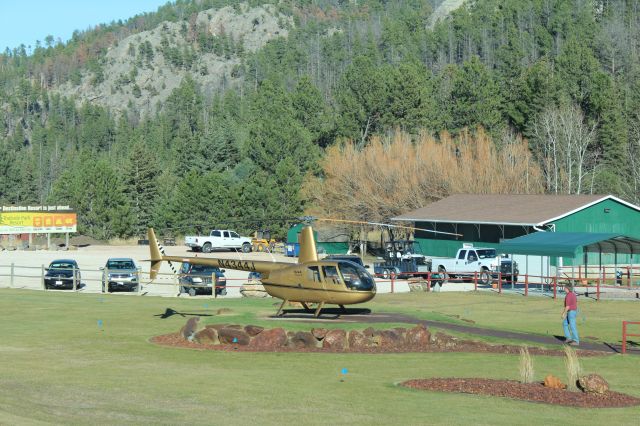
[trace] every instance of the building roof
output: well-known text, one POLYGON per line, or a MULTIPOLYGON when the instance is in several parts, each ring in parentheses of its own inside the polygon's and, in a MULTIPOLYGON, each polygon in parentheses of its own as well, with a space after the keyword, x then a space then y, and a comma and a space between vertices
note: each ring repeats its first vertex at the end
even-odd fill
POLYGON ((640 240, 614 233, 563 232, 537 232, 502 242, 497 248, 500 253, 563 257, 575 257, 584 252, 599 253, 614 253, 635 254, 640 253, 640 240))
POLYGON ((493 194, 456 194, 430 204, 422 208, 391 218, 395 221, 433 222, 487 224, 536 226, 551 222, 581 210, 608 199, 612 199, 636 210, 640 211, 640 207, 634 205, 611 195, 515 195, 493 194))

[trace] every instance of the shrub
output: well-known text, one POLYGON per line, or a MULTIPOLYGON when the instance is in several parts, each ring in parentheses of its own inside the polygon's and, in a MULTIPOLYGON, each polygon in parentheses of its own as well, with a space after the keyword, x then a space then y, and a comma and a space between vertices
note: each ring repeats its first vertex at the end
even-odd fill
POLYGON ((532 359, 529 352, 527 347, 521 347, 520 350, 520 359, 519 366, 520 378, 522 383, 532 383, 534 376, 534 369, 532 359))
POLYGON ((578 357, 578 356, 575 350, 568 346, 564 346, 565 357, 565 365, 567 374, 568 386, 568 390, 577 390, 576 384, 579 376, 581 375, 582 371, 578 357))

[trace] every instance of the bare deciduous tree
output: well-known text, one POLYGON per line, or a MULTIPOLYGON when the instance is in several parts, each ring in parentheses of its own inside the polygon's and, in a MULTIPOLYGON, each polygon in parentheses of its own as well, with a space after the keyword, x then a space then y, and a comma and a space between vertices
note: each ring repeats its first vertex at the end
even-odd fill
POLYGON ((473 133, 466 131, 454 139, 444 132, 438 140, 427 134, 421 134, 414 142, 409 134, 398 131, 388 138, 373 137, 370 144, 360 150, 353 142, 328 148, 322 164, 324 177, 307 179, 303 192, 312 207, 308 213, 328 217, 374 221, 386 221, 394 216, 423 206, 454 193, 543 193, 541 169, 532 158, 526 141, 519 137, 514 137, 499 150, 482 128, 473 133))
POLYGON ((588 150, 596 138, 596 123, 587 124, 579 106, 575 105, 557 107, 552 106, 544 110, 535 120, 533 128, 539 159, 545 179, 546 188, 548 192, 559 194, 579 194, 583 192, 583 179, 590 172, 589 167, 596 167, 594 163, 588 162, 588 150))

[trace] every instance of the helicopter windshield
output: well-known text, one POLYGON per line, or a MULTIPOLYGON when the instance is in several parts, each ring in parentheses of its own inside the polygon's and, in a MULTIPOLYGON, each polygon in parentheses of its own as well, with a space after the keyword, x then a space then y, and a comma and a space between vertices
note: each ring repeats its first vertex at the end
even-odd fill
POLYGON ((375 289, 375 284, 373 279, 367 271, 362 267, 352 262, 346 261, 342 261, 338 263, 339 265, 339 269, 342 275, 344 283, 349 289, 361 291, 369 291, 375 289))

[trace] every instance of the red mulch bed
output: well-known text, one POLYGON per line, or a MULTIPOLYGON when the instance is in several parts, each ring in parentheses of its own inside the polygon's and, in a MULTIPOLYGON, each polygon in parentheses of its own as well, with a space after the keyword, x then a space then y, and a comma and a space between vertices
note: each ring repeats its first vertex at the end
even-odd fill
POLYGON ((640 405, 640 398, 616 392, 609 391, 601 395, 591 394, 578 391, 572 391, 549 388, 540 383, 534 383, 526 384, 514 381, 477 378, 434 378, 430 379, 417 379, 406 381, 400 385, 419 390, 476 394, 494 396, 557 405, 587 408, 607 408, 626 407, 640 405))
MULTIPOLYGON (((164 346, 206 350, 246 352, 302 352, 335 353, 355 352, 360 353, 397 353, 420 352, 434 353, 453 352, 463 352, 509 354, 515 355, 519 354, 520 346, 510 345, 493 345, 481 342, 457 339, 454 347, 445 347, 441 345, 433 344, 419 349, 397 345, 392 347, 386 346, 353 349, 321 348, 309 348, 285 346, 274 347, 269 349, 259 348, 249 345, 220 344, 216 345, 185 340, 179 332, 152 337, 149 342, 164 346)), ((555 356, 564 356, 564 351, 558 350, 529 347, 529 351, 532 355, 555 356)), ((597 351, 579 350, 578 355, 582 357, 589 356, 603 356, 610 355, 609 353, 597 351)))

